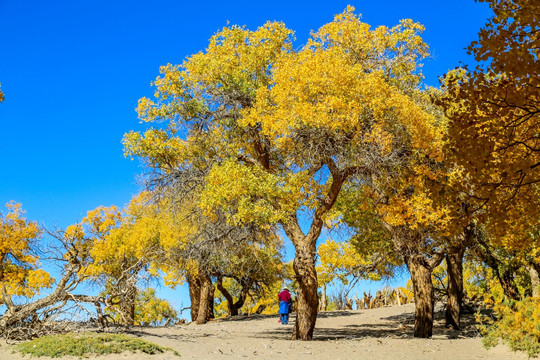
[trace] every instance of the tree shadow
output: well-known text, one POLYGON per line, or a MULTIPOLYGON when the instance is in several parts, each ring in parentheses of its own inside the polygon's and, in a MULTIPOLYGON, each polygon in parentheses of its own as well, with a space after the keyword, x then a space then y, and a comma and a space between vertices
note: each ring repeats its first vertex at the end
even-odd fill
MULTIPOLYGON (((386 320, 392 322, 396 322, 402 324, 413 324, 414 326, 414 313, 401 313, 403 314, 399 314, 380 318, 383 320, 386 320)), ((437 316, 437 312, 435 312, 434 317, 436 320, 437 316)))
POLYGON ((338 317, 353 316, 362 315, 364 311, 354 310, 339 310, 337 311, 326 311, 320 312, 317 314, 317 318, 331 318, 338 317))
POLYGON ((398 327, 394 324, 361 324, 357 325, 347 325, 341 328, 322 328, 316 329, 316 333, 314 335, 314 340, 323 341, 346 339, 379 338, 412 338, 412 329, 405 327, 398 327))
POLYGON ((249 321, 265 319, 270 318, 274 318, 278 319, 280 315, 276 314, 251 314, 249 315, 240 315, 225 317, 220 318, 212 320, 210 321, 215 322, 230 322, 243 321, 241 322, 249 321))
MULTIPOLYGON (((351 324, 333 327, 316 327, 314 332, 313 341, 327 341, 345 339, 356 340, 366 338, 373 338, 377 339, 390 338, 412 339, 414 334, 414 313, 406 312, 401 314, 383 317, 370 323, 351 324)), ((434 315, 433 337, 442 340, 449 340, 461 338, 472 338, 480 336, 476 326, 477 324, 474 313, 466 313, 462 315, 461 324, 461 330, 456 330, 445 327, 445 315, 444 310, 437 310, 434 315)), ((262 332, 253 334, 252 337, 279 339, 290 339, 294 326, 294 322, 292 322, 293 326, 269 330, 262 332)), ((343 312, 334 312, 320 313, 318 317, 361 316, 365 311, 345 311, 343 312)))

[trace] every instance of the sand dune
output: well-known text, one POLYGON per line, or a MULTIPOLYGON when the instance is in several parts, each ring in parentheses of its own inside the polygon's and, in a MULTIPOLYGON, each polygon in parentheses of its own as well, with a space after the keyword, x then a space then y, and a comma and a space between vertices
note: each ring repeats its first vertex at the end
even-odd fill
MULTIPOLYGON (((512 352, 508 347, 501 345, 488 350, 484 349, 473 324, 473 315, 465 315, 463 331, 445 330, 441 312, 436 314, 433 339, 416 339, 412 337, 414 304, 407 305, 388 307, 370 310, 323 312, 319 314, 313 342, 290 341, 294 320, 294 314, 289 325, 282 325, 277 322, 278 317, 265 315, 241 316, 229 319, 211 321, 205 325, 190 324, 164 328, 134 328, 132 334, 161 345, 173 348, 180 352, 183 359, 314 359, 443 359, 486 359, 495 360, 528 359, 525 354, 512 352)), ((153 355, 124 353, 119 355, 110 355, 98 358, 107 360, 130 359, 180 359, 171 353, 160 355, 153 355)), ((19 355, 11 353, 11 349, 4 344, 0 348, 0 360, 19 360, 24 358, 19 355)))

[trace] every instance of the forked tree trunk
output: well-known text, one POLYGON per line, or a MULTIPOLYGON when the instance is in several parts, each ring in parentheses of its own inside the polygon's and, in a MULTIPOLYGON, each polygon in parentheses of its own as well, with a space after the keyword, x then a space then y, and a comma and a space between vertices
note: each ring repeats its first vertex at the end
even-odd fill
POLYGON ((221 276, 220 278, 219 276, 217 283, 216 284, 217 288, 222 294, 225 298, 227 302, 227 306, 229 311, 229 316, 234 316, 238 315, 238 310, 234 305, 234 300, 232 296, 228 291, 223 285, 221 276))
POLYGON ((214 291, 214 287, 212 283, 211 279, 209 275, 205 273, 200 273, 199 277, 201 285, 200 292, 200 300, 197 318, 196 321, 197 324, 205 324, 209 320, 214 317, 213 311, 214 291))
POLYGON ((186 276, 188 284, 191 306, 190 313, 192 321, 196 321, 198 314, 201 295, 201 286, 199 278, 191 275, 186 276))
POLYGON ((463 297, 463 256, 465 251, 465 247, 450 249, 446 257, 448 281, 448 292, 445 316, 446 326, 454 328, 456 330, 460 330, 460 319, 463 297))
POLYGON ((229 311, 229 316, 235 316, 239 314, 239 309, 244 305, 246 297, 248 292, 246 284, 241 284, 242 288, 238 299, 235 303, 233 297, 223 285, 221 276, 219 277, 216 285, 218 289, 222 293, 226 300, 229 311))
POLYGON ((304 241, 297 242, 295 258, 293 262, 293 266, 298 284, 299 285, 297 303, 297 314, 293 339, 308 340, 312 339, 316 321, 319 301, 317 292, 318 286, 317 275, 315 265, 316 250, 314 241, 307 241, 304 237, 304 241))
POLYGON ((423 256, 419 255, 409 257, 406 262, 410 273, 414 291, 415 303, 415 319, 414 336, 421 338, 429 338, 432 336, 433 324, 434 302, 434 290, 431 277, 432 269, 426 262, 423 256))

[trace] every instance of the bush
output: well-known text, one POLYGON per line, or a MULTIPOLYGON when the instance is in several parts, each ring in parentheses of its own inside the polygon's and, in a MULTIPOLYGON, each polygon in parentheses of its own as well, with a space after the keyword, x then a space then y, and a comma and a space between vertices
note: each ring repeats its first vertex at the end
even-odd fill
POLYGON ((67 356, 85 357, 89 355, 95 355, 118 354, 127 351, 135 352, 140 351, 149 354, 159 354, 167 351, 171 351, 176 355, 181 356, 178 352, 170 348, 162 347, 158 345, 147 341, 123 334, 93 333, 85 333, 79 334, 70 333, 46 336, 27 342, 16 345, 16 350, 24 355, 28 354, 35 357, 45 356, 56 358, 67 356))
POLYGON ((521 301, 510 301, 506 300, 496 303, 493 307, 493 318, 483 316, 480 320, 483 324, 479 327, 481 332, 484 336, 483 343, 488 348, 497 345, 500 339, 515 351, 526 351, 530 357, 540 354, 540 298, 529 297, 521 301))

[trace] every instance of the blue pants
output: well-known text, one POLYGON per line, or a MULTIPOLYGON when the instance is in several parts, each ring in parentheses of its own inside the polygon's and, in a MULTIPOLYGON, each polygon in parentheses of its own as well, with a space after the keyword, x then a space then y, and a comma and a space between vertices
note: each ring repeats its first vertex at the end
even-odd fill
POLYGON ((288 324, 289 315, 290 307, 290 303, 289 303, 285 301, 280 301, 280 305, 279 310, 281 322, 283 324, 288 324))

